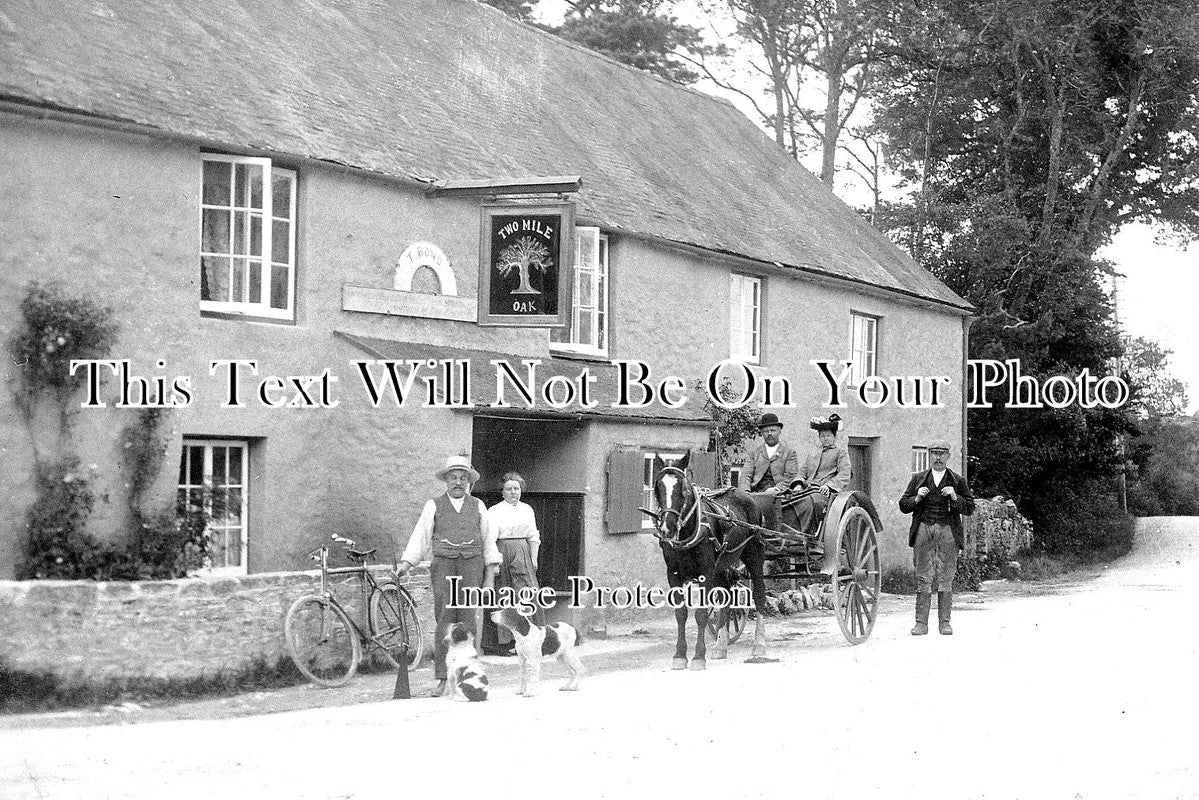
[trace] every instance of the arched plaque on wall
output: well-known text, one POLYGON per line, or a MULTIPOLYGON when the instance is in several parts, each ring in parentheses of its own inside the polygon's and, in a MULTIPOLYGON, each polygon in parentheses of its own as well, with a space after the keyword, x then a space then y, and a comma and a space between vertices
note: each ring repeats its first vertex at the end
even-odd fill
POLYGON ((406 247, 396 263, 393 278, 393 288, 368 287, 345 284, 343 288, 343 310, 357 312, 475 322, 477 318, 477 305, 474 300, 459 297, 456 277, 449 259, 439 245, 426 241, 417 241, 406 247), (437 292, 412 292, 413 279, 420 270, 427 267, 436 275, 437 292))
POLYGON ((443 296, 457 296, 456 278, 446 256, 437 245, 429 242, 419 241, 408 246, 400 256, 395 272, 393 289, 401 291, 412 291, 412 280, 417 271, 424 266, 430 268, 436 276, 439 284, 439 294, 443 296))

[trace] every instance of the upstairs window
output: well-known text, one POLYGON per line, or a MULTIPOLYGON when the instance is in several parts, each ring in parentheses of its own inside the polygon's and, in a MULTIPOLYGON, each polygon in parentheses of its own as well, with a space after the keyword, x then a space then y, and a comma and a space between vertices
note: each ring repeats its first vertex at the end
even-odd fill
POLYGON ((200 281, 200 306, 202 311, 242 314, 259 317, 293 320, 295 290, 296 172, 272 166, 271 159, 211 154, 204 154, 201 218, 200 281))
POLYGON ((594 227, 575 227, 575 257, 570 325, 568 329, 558 328, 550 329, 551 349, 589 355, 606 356, 608 351, 608 282, 609 252, 608 237, 594 227))
POLYGON ((852 326, 850 359, 853 363, 850 379, 852 386, 859 386, 869 377, 876 375, 877 365, 877 318, 866 315, 851 313, 852 326))
POLYGON ((730 358, 756 364, 761 362, 761 279, 743 274, 732 273, 730 283, 730 358))

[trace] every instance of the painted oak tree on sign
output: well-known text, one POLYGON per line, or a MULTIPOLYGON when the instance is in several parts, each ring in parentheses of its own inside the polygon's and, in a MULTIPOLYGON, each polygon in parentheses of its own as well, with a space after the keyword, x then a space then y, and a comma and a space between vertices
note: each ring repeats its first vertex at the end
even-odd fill
POLYGON ((529 236, 523 236, 501 251, 496 268, 506 278, 515 270, 519 275, 519 285, 511 294, 542 294, 536 289, 530 284, 530 270, 535 270, 543 274, 553 266, 552 256, 549 250, 544 244, 529 236))

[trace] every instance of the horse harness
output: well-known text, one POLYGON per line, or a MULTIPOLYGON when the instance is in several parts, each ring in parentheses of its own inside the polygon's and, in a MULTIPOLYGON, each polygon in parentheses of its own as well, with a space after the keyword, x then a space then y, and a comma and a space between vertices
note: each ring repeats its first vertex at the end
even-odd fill
MULTIPOLYGON (((735 526, 751 529, 756 537, 764 533, 778 534, 764 527, 733 517, 726 507, 716 502, 716 498, 730 491, 732 487, 708 490, 695 487, 691 482, 685 470, 675 467, 664 467, 659 474, 676 473, 682 481, 683 506, 682 510, 668 509, 656 514, 651 513, 659 539, 673 549, 681 551, 692 549, 702 541, 711 540, 717 547, 716 559, 737 557, 754 537, 746 536, 734 547, 716 535, 714 521, 720 521, 735 526), (678 518, 678 530, 682 532, 693 519, 697 520, 695 533, 684 541, 668 539, 662 527, 663 518, 672 513, 678 518)), ((783 501, 788 504, 817 491, 819 487, 811 486, 789 494, 783 501)))

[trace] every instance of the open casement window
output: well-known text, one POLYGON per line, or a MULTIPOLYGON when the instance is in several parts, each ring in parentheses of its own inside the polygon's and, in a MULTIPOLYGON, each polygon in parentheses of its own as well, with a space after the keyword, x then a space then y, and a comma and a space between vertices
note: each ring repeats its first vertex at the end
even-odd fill
POLYGON ((248 550, 247 510, 248 506, 248 445, 243 441, 184 439, 179 473, 178 494, 179 505, 189 513, 203 513, 207 523, 206 530, 211 542, 211 572, 218 574, 245 574, 248 550))
POLYGON ((730 357, 736 360, 757 364, 761 359, 761 279, 732 272, 730 279, 730 357))
POLYGON ((853 363, 850 378, 851 385, 860 386, 867 378, 875 375, 877 368, 877 318, 855 313, 851 315, 852 323, 850 359, 853 363))
MULTIPOLYGON (((653 528, 653 522, 640 511, 639 506, 657 511, 652 489, 654 456, 658 455, 665 459, 681 458, 686 451, 665 449, 658 451, 630 450, 617 450, 609 454, 606 521, 609 534, 634 533, 653 528)), ((715 453, 692 451, 689 464, 695 486, 715 487, 715 453)))
POLYGON ((569 329, 558 328, 550 329, 550 349, 589 355, 606 356, 608 351, 608 284, 609 256, 608 237, 600 232, 600 228, 575 226, 575 256, 570 323, 569 329))
POLYGON ((294 320, 296 205, 296 172, 272 166, 270 159, 204 153, 201 216, 200 279, 200 310, 294 320))

